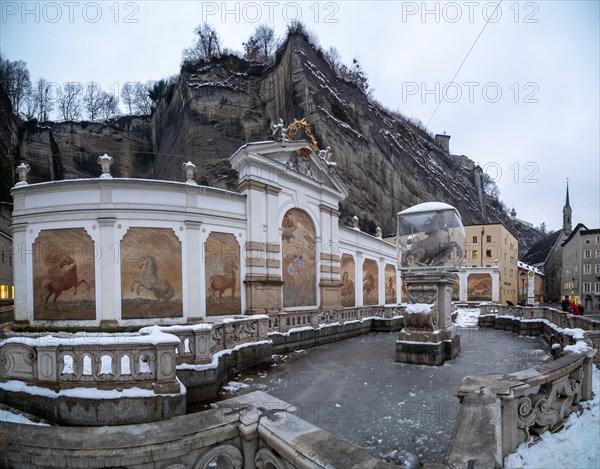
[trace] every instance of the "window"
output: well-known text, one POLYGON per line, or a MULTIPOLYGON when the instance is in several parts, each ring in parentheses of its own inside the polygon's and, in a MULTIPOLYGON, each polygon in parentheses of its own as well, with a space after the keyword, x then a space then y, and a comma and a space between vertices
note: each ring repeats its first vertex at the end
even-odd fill
POLYGON ((595 293, 600 294, 600 282, 596 282, 595 285, 595 293))
POLYGON ((600 258, 600 249, 596 249, 595 253, 595 257, 598 258, 600 258))
POLYGON ((589 282, 584 282, 583 285, 583 292, 586 293, 591 293, 591 283, 589 282))
POLYGON ((596 238, 596 243, 600 243, 600 235, 597 235, 596 238))
POLYGON ((473 250, 473 258, 477 258, 478 256, 478 250, 473 250))
POLYGON ((477 236, 473 236, 472 238, 472 242, 475 243, 479 242, 477 240, 477 236))
POLYGON ((583 267, 583 274, 590 274, 591 272, 591 265, 589 264, 585 264, 583 267))
POLYGON ((588 239, 586 241, 585 239, 585 244, 588 245, 592 242, 588 239))
POLYGON ((490 242, 492 241, 491 236, 492 235, 487 235, 486 238, 486 242, 490 242))
POLYGON ((0 299, 9 299, 9 286, 7 285, 0 285, 0 299))
POLYGON ((584 258, 587 259, 591 258, 591 249, 590 251, 589 249, 584 251, 584 258))
POLYGON ((595 267, 595 272, 596 274, 600 274, 600 264, 596 264, 595 267))
POLYGON ((573 273, 576 274, 578 273, 578 266, 574 266, 573 269, 573 273))
POLYGON ((491 249, 487 249, 486 252, 486 256, 487 258, 491 258, 492 256, 492 251, 491 249))

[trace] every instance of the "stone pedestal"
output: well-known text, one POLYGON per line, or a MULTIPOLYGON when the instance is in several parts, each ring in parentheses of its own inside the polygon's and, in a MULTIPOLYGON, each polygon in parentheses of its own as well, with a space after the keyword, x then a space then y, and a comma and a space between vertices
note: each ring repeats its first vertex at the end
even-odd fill
POLYGON ((244 283, 246 291, 246 314, 264 314, 277 313, 282 311, 282 288, 283 282, 280 277, 272 278, 268 276, 255 275, 251 276, 247 275, 244 283))
POLYGON ((460 350, 460 339, 451 318, 451 295, 455 277, 455 273, 440 272, 405 273, 403 280, 407 286, 408 298, 408 303, 416 306, 409 306, 404 314, 404 327, 399 334, 396 346, 396 361, 413 364, 440 365, 445 361, 454 358, 460 350))

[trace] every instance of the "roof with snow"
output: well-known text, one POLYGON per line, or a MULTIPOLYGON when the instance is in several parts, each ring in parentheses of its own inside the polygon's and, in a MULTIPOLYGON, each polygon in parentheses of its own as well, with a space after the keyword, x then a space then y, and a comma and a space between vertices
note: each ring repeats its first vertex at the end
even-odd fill
POLYGON ((581 234, 585 234, 583 232, 584 230, 588 231, 586 226, 582 223, 578 223, 577 225, 570 235, 560 246, 564 246, 575 237, 577 233, 581 230, 581 234))
POLYGON ((525 270, 531 271, 539 275, 544 275, 538 268, 531 266, 521 261, 518 261, 518 268, 525 270))
POLYGON ((539 265, 545 263, 562 234, 562 230, 558 230, 545 236, 532 246, 528 252, 523 257, 521 261, 529 265, 539 265))

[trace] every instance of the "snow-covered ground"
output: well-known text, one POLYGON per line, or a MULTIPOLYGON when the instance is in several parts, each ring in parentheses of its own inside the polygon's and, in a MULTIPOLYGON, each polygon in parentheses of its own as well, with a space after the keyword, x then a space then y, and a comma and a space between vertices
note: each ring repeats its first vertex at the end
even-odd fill
POLYGON ((600 370, 593 368, 593 383, 594 399, 581 403, 582 411, 570 415, 563 430, 554 434, 547 432, 541 435, 541 441, 529 448, 527 441, 517 448, 517 452, 506 457, 504 464, 506 468, 583 469, 600 469, 600 370))
POLYGON ((458 327, 476 327, 478 323, 478 319, 480 312, 480 308, 459 308, 457 311, 457 315, 455 323, 458 327))

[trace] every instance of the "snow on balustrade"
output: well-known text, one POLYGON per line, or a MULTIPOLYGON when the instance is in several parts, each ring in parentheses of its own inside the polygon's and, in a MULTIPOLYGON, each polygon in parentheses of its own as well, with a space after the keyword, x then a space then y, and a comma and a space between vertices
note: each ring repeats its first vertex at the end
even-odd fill
POLYGON ((136 334, 99 334, 94 336, 82 333, 72 334, 61 333, 54 335, 43 335, 35 334, 10 337, 0 342, 0 369, 3 381, 16 380, 67 389, 81 386, 90 388, 111 383, 118 388, 126 388, 139 387, 153 390, 157 393, 172 393, 179 389, 175 372, 175 348, 181 344, 177 337, 163 332, 154 326, 143 330, 136 334))

